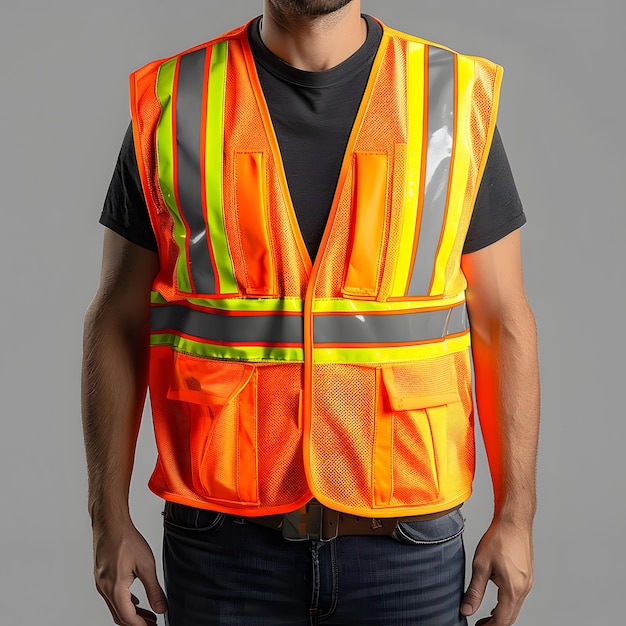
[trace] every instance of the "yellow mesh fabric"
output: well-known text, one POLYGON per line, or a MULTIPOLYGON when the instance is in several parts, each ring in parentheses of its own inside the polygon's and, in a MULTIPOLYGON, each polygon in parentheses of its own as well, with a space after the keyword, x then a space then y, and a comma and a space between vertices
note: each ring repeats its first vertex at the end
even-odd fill
POLYGON ((245 68, 244 54, 240 40, 230 40, 229 45, 229 63, 226 82, 225 140, 224 185, 225 221, 238 284, 246 284, 242 250, 239 235, 236 211, 231 209, 236 206, 235 201, 234 155, 238 151, 264 152, 266 156, 270 227, 269 232, 270 242, 275 252, 274 260, 276 265, 278 297, 304 297, 306 272, 296 242, 279 182, 276 166, 261 114, 245 68))
POLYGON ((472 150, 465 194, 462 216, 454 246, 446 267, 446 280, 445 295, 454 295, 464 289, 465 281, 460 272, 459 264, 479 185, 478 176, 483 160, 487 158, 489 150, 486 144, 493 106, 495 79, 495 67, 477 58, 475 65, 475 78, 473 86, 470 116, 470 133, 472 150))
POLYGON ((371 502, 371 462, 373 451, 375 405, 375 369, 348 365, 316 365, 313 372, 316 391, 313 400, 313 415, 325 418, 314 420, 310 436, 312 478, 318 489, 331 499, 338 502, 371 502))
POLYGON ((474 468, 473 424, 468 383, 470 374, 468 351, 432 359, 391 365, 395 382, 394 393, 408 397, 423 395, 458 397, 446 400, 445 406, 393 409, 385 389, 376 383, 376 366, 318 365, 313 369, 316 385, 313 403, 314 414, 325 417, 324 421, 314 421, 310 436, 312 476, 315 489, 340 506, 364 510, 373 506, 372 466, 375 455, 387 454, 383 462, 389 466, 392 482, 388 506, 417 509, 425 503, 442 507, 467 495, 474 468), (376 410, 386 413, 382 417, 393 420, 391 452, 376 449, 376 410))

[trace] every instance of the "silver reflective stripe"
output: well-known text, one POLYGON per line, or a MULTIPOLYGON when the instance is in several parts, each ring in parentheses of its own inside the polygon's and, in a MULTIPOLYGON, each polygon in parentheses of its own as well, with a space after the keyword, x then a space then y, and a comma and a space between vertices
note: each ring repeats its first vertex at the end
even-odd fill
POLYGON ((449 309, 419 312, 376 315, 370 314, 348 315, 325 315, 315 314, 314 319, 314 342, 318 344, 329 343, 337 344, 368 343, 378 343, 393 344, 410 343, 441 339, 467 330, 469 326, 464 303, 449 309))
POLYGON ((453 53, 431 46, 428 50, 428 102, 427 106, 428 126, 425 186, 417 249, 409 287, 407 295, 428 295, 432 279, 435 261, 440 239, 446 211, 451 158, 453 142, 455 97, 454 88, 455 67, 453 53))
POLYGON ((176 100, 176 146, 178 181, 178 197, 181 210, 189 228, 188 255, 194 291, 198 293, 215 293, 215 278, 207 241, 207 228, 203 213, 201 167, 202 162, 201 155, 202 99, 206 57, 206 48, 180 56, 176 100))
POLYGON ((167 332, 182 333, 203 340, 223 343, 246 344, 268 343, 275 344, 287 343, 292 344, 303 344, 303 318, 299 315, 266 314, 244 315, 223 314, 218 312, 212 313, 205 312, 179 305, 166 305, 162 306, 153 306, 151 310, 151 330, 154 334, 167 332))

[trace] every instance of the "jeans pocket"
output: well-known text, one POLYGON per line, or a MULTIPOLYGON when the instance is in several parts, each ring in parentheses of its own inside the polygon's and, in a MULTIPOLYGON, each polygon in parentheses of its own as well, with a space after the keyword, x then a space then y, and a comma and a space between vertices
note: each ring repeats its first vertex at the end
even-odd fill
POLYGON ((173 530, 182 530, 196 533, 205 532, 217 532, 223 523, 226 517, 225 513, 202 509, 197 508, 181 504, 166 501, 163 514, 164 518, 163 522, 165 527, 173 530))
POLYGON ((400 543, 410 545, 428 545, 441 544, 452 540, 458 537, 463 533, 464 527, 464 519, 459 508, 447 514, 438 518, 417 521, 399 522, 391 537, 400 543))

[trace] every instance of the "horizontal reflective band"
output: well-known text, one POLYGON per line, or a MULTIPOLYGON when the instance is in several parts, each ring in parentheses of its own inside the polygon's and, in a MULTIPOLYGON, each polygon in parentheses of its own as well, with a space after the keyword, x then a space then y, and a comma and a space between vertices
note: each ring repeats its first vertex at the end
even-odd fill
POLYGON ((226 344, 292 344, 301 345, 303 341, 303 320, 301 315, 286 314, 266 315, 249 314, 245 315, 217 312, 206 312, 179 305, 167 305, 163 306, 153 306, 151 310, 151 331, 155 333, 178 332, 201 340, 226 344))
POLYGON ((454 307, 433 311, 376 315, 368 314, 346 315, 315 315, 313 325, 314 344, 334 344, 338 345, 355 344, 377 344, 396 345, 432 341, 465 332, 469 327, 465 304, 454 307))
POLYGON ((173 333, 153 333, 150 338, 150 345, 155 346, 167 346, 175 350, 205 358, 257 362, 303 362, 303 348, 267 346, 241 346, 207 343, 173 333))

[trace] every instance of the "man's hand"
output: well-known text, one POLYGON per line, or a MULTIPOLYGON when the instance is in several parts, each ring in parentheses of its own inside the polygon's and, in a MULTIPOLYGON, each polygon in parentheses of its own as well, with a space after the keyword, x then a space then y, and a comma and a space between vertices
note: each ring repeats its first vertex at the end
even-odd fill
POLYGON ((156 614, 164 614, 167 607, 165 595, 157 579, 154 555, 144 538, 131 523, 108 530, 99 530, 94 527, 94 549, 95 579, 97 589, 107 604, 115 623, 121 626, 156 626, 156 614), (139 607, 137 598, 131 594, 130 587, 136 578, 142 582, 150 605, 154 613, 139 607))
POLYGON ((498 601, 489 618, 479 620, 475 626, 510 626, 516 621, 524 601, 531 589, 533 581, 533 564, 531 532, 514 526, 513 524, 507 525, 494 521, 478 545, 473 562, 473 573, 469 586, 462 602, 461 613, 466 616, 474 615, 478 610, 482 602, 488 581, 492 580, 498 588, 498 601))

